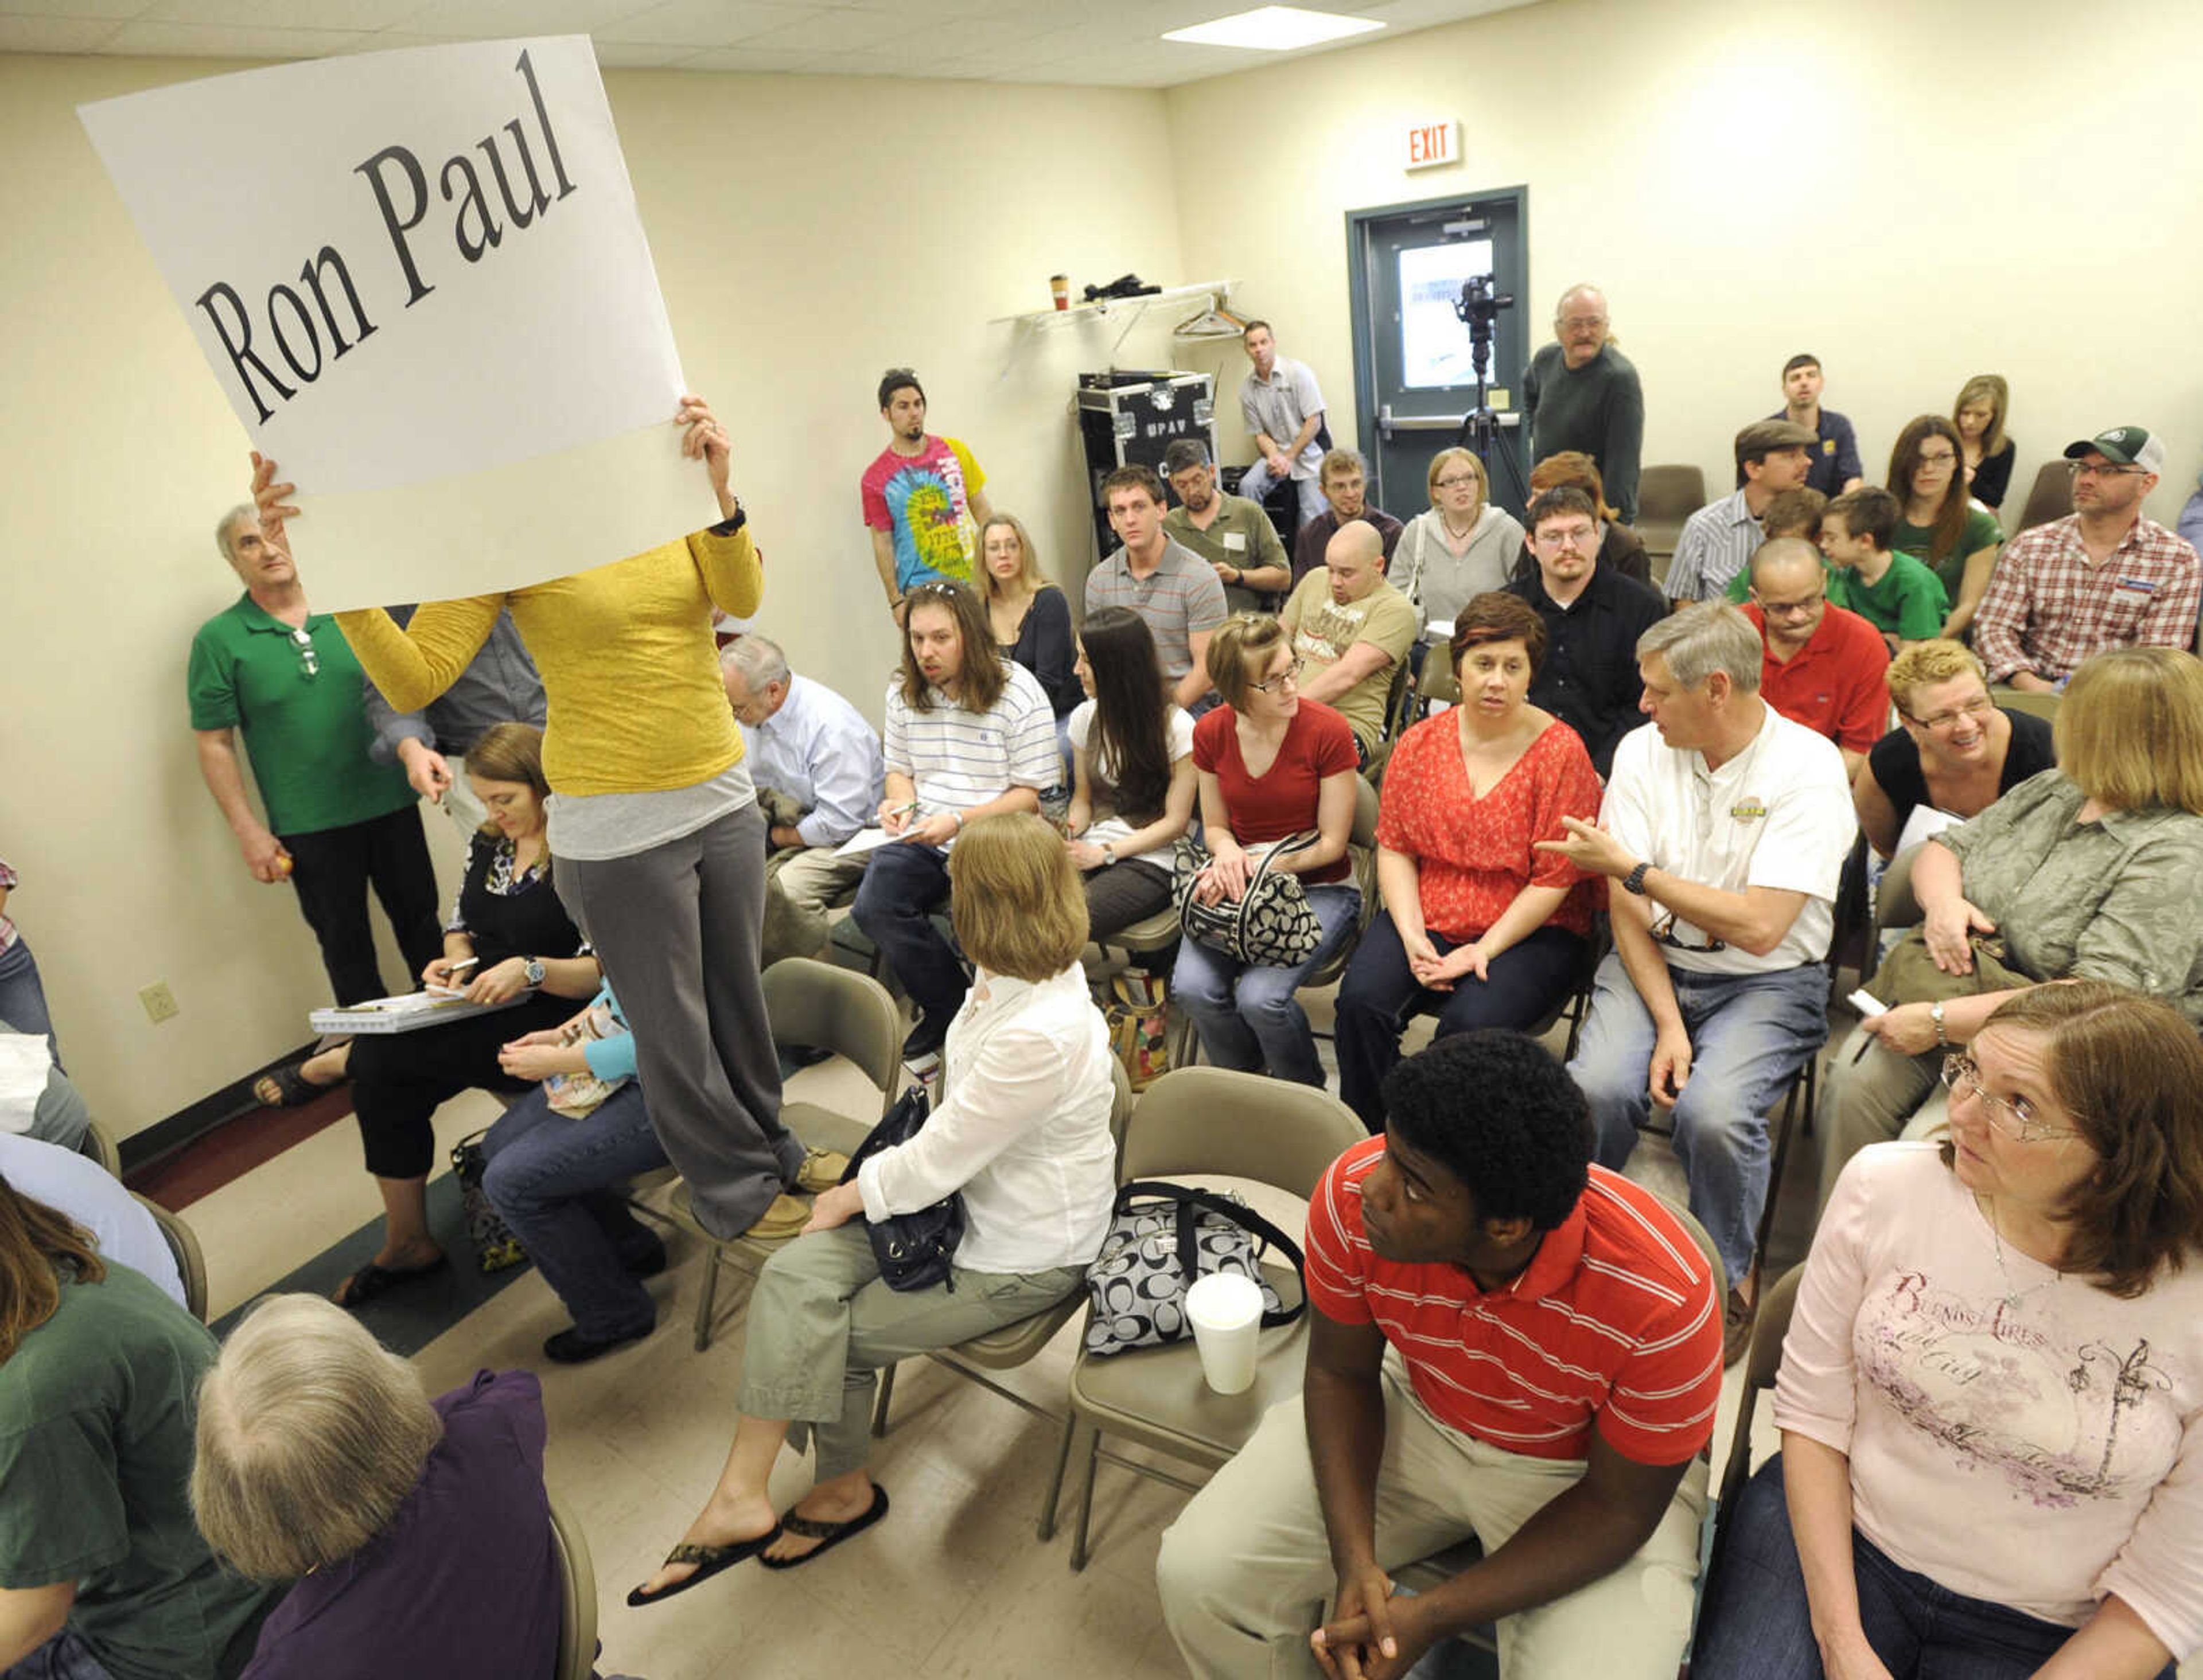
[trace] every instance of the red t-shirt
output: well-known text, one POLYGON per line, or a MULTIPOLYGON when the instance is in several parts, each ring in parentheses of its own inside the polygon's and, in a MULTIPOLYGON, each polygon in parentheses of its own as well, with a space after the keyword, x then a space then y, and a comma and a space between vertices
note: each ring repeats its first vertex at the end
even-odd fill
POLYGON ((1361 1217, 1361 1182, 1386 1147, 1380 1136, 1350 1148, 1329 1167, 1310 1205, 1305 1248, 1308 1296, 1317 1310, 1340 1323, 1374 1323, 1402 1356, 1417 1394, 1437 1418, 1501 1449, 1538 1459, 1583 1459, 1592 1428, 1610 1447, 1638 1463, 1667 1465, 1686 1462, 1710 1441, 1722 1383, 1722 1307, 1706 1256, 1651 1193, 1598 1165, 1569 1218, 1545 1235, 1530 1265, 1502 1289, 1485 1294, 1464 1269, 1445 1264, 1399 1264, 1377 1258, 1367 1245, 1361 1217))
MULTIPOLYGON (((1854 752, 1866 753, 1889 730, 1890 701, 1887 681, 1889 652, 1879 630, 1861 616, 1830 604, 1810 641, 1787 662, 1777 662, 1770 651, 1763 651, 1761 697, 1777 712, 1854 752)), ((1745 610, 1765 643, 1763 614, 1755 603, 1745 610)))
MULTIPOLYGON (((1235 840, 1249 847, 1316 828, 1320 785, 1328 775, 1356 772, 1359 757, 1353 733, 1343 716, 1327 705, 1303 699, 1291 720, 1273 764, 1261 778, 1249 775, 1241 753, 1235 711, 1221 705, 1197 721, 1192 752, 1196 769, 1217 775, 1235 840)), ((1305 883, 1336 882, 1349 877, 1350 864, 1344 856, 1332 865, 1302 875, 1305 883)))
POLYGON ((1568 889, 1549 924, 1588 937, 1596 905, 1594 880, 1561 855, 1534 851, 1533 840, 1565 839, 1563 816, 1595 822, 1602 799, 1602 788, 1580 737, 1565 723, 1554 720, 1484 797, 1476 796, 1462 756, 1458 720, 1450 710, 1410 728, 1397 743, 1384 780, 1378 834, 1379 846, 1419 860, 1419 894, 1426 928, 1460 943, 1486 932, 1527 884, 1568 889))

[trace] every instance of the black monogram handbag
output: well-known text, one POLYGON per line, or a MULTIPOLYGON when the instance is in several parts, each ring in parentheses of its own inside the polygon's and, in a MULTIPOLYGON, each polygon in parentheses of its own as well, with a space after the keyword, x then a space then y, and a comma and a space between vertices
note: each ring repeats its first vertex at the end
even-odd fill
POLYGON ((1180 1341, 1191 1334, 1184 1310, 1184 1293, 1199 1276, 1235 1270, 1255 1281, 1263 1293, 1265 1328, 1290 1323, 1305 1311, 1305 1297, 1289 1307, 1260 1270, 1262 1255, 1273 1250, 1289 1259, 1298 1274, 1303 1271, 1303 1254, 1289 1236, 1250 1209, 1240 1197, 1160 1180, 1125 1183, 1118 1192, 1112 1225, 1087 1275, 1092 1306, 1084 1337, 1088 1353, 1099 1355, 1180 1341))
MULTIPOLYGON (((966 1229, 966 1212, 960 1190, 922 1209, 877 1222, 865 1219, 865 1229, 882 1277, 893 1291, 920 1292, 938 1284, 953 1290, 953 1254, 966 1229)), ((913 1085, 902 1094, 851 1157, 841 1182, 853 1182, 864 1161, 916 1136, 929 1116, 930 1104, 924 1087, 913 1085)))
POLYGON ((1320 835, 1311 829, 1264 848, 1250 869, 1245 891, 1239 899, 1203 904, 1196 899, 1200 875, 1212 859, 1207 849, 1190 839, 1181 839, 1175 847, 1176 893, 1182 930, 1187 935, 1246 964, 1295 968, 1312 957, 1322 942, 1323 931, 1314 910, 1308 902, 1298 876, 1279 867, 1284 857, 1316 844, 1320 835))

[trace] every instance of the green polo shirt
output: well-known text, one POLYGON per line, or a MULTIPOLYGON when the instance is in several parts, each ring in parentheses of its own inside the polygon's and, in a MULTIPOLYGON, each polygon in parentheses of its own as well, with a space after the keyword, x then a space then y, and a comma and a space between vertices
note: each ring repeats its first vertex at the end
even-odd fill
POLYGON ((1950 606, 1941 581, 1934 571, 1911 553, 1893 553, 1891 565, 1878 582, 1869 588, 1854 569, 1840 567, 1828 568, 1828 598, 1832 604, 1856 612, 1885 634, 1893 634, 1906 642, 1936 637, 1950 606))
POLYGON ((246 595, 202 626, 193 639, 186 674, 191 724, 195 730, 239 729, 272 832, 280 836, 315 833, 371 820, 404 808, 417 799, 401 765, 375 763, 369 754, 373 734, 363 705, 363 672, 331 616, 310 615, 303 628, 310 640, 316 669, 311 675, 292 629, 246 595))
MULTIPOLYGON (((1261 506, 1249 499, 1218 492, 1222 507, 1205 531, 1196 525, 1184 506, 1173 507, 1164 515, 1163 525, 1175 539, 1203 559, 1242 572, 1272 566, 1290 569, 1289 559, 1273 524, 1261 506)), ((1233 611, 1262 611, 1271 597, 1260 590, 1226 584, 1227 604, 1233 611)))

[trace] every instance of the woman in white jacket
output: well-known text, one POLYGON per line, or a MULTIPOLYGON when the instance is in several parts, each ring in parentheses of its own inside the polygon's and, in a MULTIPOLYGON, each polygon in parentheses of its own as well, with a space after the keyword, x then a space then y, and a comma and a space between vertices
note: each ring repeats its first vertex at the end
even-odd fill
POLYGON ((953 925, 977 976, 948 1035, 941 1097, 921 1133, 865 1162, 855 1181, 820 1194, 803 1235, 775 1254, 759 1276, 749 1309, 735 1437, 722 1476, 703 1510, 655 1576, 628 1597, 635 1606, 671 1596, 754 1554, 769 1568, 790 1568, 851 1536, 886 1513, 888 1495, 868 1475, 869 1422, 878 1368, 1042 1312, 1080 1287, 1107 1229, 1114 1193, 1112 1052, 1078 963, 1089 931, 1084 883, 1057 831, 1037 815, 1005 813, 971 822, 950 852, 953 925), (967 1220, 948 1286, 897 1294, 881 1279, 862 1222, 918 1211, 960 1189, 967 1220), (818 1447, 814 1488, 783 1517, 770 1503, 768 1477, 783 1441, 801 1450, 806 1431, 818 1447))

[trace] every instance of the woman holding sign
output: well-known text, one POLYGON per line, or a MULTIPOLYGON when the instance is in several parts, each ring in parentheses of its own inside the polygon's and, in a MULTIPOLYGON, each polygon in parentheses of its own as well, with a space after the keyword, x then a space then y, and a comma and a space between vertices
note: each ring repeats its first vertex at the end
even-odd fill
MULTIPOLYGON (((428 704, 459 676, 485 641, 501 610, 509 610, 540 669, 549 703, 544 750, 556 887, 596 951, 633 1026, 653 1122, 670 1158, 690 1184, 696 1218, 717 1236, 787 1235, 801 1226, 808 1208, 783 1193, 801 1170, 803 1147, 779 1124, 779 1076, 764 1007, 758 956, 764 897, 764 823, 716 663, 711 625, 714 606, 741 617, 759 610, 763 575, 741 506, 729 487, 729 436, 701 398, 684 397, 677 417, 683 455, 704 463, 724 518, 707 529, 587 572, 511 591, 422 605, 404 630, 379 609, 339 614, 339 623, 379 691, 401 710, 428 704)), ((275 482, 275 464, 256 457, 255 495, 271 540, 281 541, 292 486, 275 482)))

